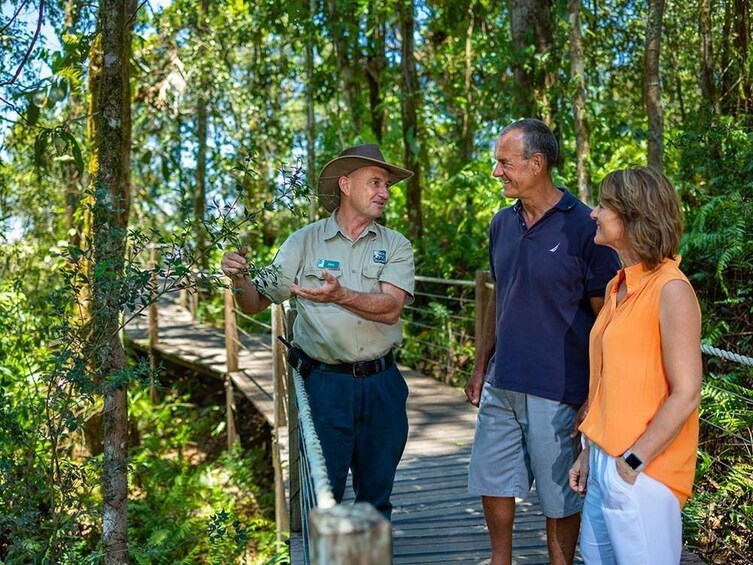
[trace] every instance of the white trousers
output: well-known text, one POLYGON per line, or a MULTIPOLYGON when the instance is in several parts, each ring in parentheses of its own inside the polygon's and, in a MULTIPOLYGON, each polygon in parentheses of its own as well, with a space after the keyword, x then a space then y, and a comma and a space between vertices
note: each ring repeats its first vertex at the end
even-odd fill
POLYGON ((640 472, 633 486, 627 483, 618 475, 615 459, 591 442, 589 462, 590 466, 582 517, 580 550, 586 565, 676 565, 680 562, 682 547, 682 522, 679 502, 671 490, 662 483, 640 472))

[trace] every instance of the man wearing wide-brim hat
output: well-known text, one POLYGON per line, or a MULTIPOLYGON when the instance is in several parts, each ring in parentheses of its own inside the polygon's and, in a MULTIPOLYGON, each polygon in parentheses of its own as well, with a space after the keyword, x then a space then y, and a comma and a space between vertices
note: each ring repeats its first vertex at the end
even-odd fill
POLYGON ((414 263, 411 243, 402 235, 375 222, 389 201, 389 186, 411 176, 412 172, 387 162, 376 145, 359 145, 347 149, 324 166, 319 177, 319 198, 330 216, 296 231, 282 244, 271 266, 251 280, 245 277, 248 265, 243 255, 229 252, 222 257, 222 270, 234 281, 238 305, 245 313, 258 313, 270 305, 295 296, 298 313, 293 330, 293 346, 287 359, 303 375, 316 430, 319 437, 334 495, 338 503, 342 500, 349 468, 352 472, 356 502, 369 502, 389 520, 392 508, 390 499, 395 473, 407 439, 408 426, 406 410, 408 388, 394 361, 392 350, 403 341, 399 319, 404 305, 413 301, 414 263))

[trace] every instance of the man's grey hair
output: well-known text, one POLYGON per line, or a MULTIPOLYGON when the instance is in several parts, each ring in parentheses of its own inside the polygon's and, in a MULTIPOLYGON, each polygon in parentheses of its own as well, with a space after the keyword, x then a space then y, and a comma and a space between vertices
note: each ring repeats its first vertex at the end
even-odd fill
POLYGON ((550 170, 556 165, 558 157, 558 143, 553 133, 545 123, 535 118, 523 118, 512 123, 503 129, 500 134, 501 137, 510 132, 516 130, 520 130, 524 133, 523 140, 523 149, 525 159, 529 158, 536 153, 541 153, 544 157, 547 163, 548 170, 550 170))

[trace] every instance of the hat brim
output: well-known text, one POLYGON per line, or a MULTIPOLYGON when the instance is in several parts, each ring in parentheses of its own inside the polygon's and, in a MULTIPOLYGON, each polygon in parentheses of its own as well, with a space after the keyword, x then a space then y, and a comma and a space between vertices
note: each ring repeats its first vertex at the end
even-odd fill
POLYGON ((359 156, 344 156, 333 159, 323 167, 319 177, 319 200, 327 211, 331 212, 339 206, 340 194, 338 179, 342 176, 347 175, 360 168, 370 166, 376 166, 388 171, 388 180, 391 185, 411 177, 413 172, 398 166, 375 159, 359 156))

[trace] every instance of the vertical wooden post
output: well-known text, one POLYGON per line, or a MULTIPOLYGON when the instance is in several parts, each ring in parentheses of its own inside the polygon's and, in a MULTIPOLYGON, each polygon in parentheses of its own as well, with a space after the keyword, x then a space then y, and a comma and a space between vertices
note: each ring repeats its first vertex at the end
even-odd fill
POLYGON ((197 279, 192 271, 189 277, 189 282, 188 295, 190 303, 189 309, 191 314, 191 320, 195 322, 198 318, 199 293, 199 289, 197 279))
MULTIPOLYGON (((299 443, 299 419, 292 368, 288 368, 287 375, 288 404, 288 464, 290 501, 289 499, 290 521, 290 531, 298 533, 303 529, 301 510, 300 454, 299 443)), ((297 312, 292 309, 287 312, 286 327, 287 339, 292 340, 292 329, 297 312)))
POLYGON ((274 418, 273 447, 272 451, 275 488, 276 541, 281 544, 284 540, 283 534, 290 531, 288 511, 280 451, 280 436, 286 425, 285 402, 285 393, 287 377, 287 370, 284 346, 276 336, 285 335, 284 313, 283 307, 277 304, 272 305, 272 340, 274 387, 273 391, 274 401, 274 418))
POLYGON ((150 398, 153 403, 157 402, 157 395, 154 380, 154 375, 157 365, 157 353, 155 348, 159 341, 158 320, 158 307, 157 302, 158 298, 157 285, 158 287, 157 266, 157 250, 156 246, 153 242, 150 246, 150 256, 149 267, 151 272, 150 277, 150 303, 148 311, 149 331, 150 365, 150 398))
POLYGON ((392 544, 390 523, 369 503, 357 503, 355 504, 338 505, 325 509, 313 509, 309 515, 310 533, 310 564, 315 565, 379 565, 392 563, 392 544))
POLYGON ((236 440, 236 431, 234 419, 235 404, 234 401, 234 391, 231 377, 231 373, 238 371, 239 364, 238 359, 238 334, 234 300, 232 288, 232 281, 227 280, 229 287, 224 290, 224 309, 225 331, 226 353, 226 367, 227 371, 225 377, 226 412, 228 449, 232 447, 236 440))
POLYGON ((235 304, 232 287, 232 281, 227 280, 229 287, 225 288, 224 293, 224 311, 225 333, 226 348, 227 372, 230 373, 237 371, 239 366, 238 359, 238 334, 236 317, 235 312, 235 304))
POLYGON ((234 400, 234 390, 232 380, 230 373, 226 373, 224 377, 224 385, 226 398, 227 446, 229 450, 237 440, 236 426, 234 420, 235 405, 234 400))
POLYGON ((476 308, 475 319, 475 338, 479 339, 483 334, 487 308, 491 295, 492 289, 487 288, 487 284, 491 279, 488 271, 478 270, 475 277, 475 304, 476 308))
POLYGON ((276 336, 287 337, 285 326, 284 311, 283 307, 277 304, 273 304, 272 309, 272 339, 273 365, 275 378, 274 389, 274 416, 276 425, 283 426, 287 425, 286 405, 285 403, 287 383, 287 374, 286 351, 285 347, 276 336))

